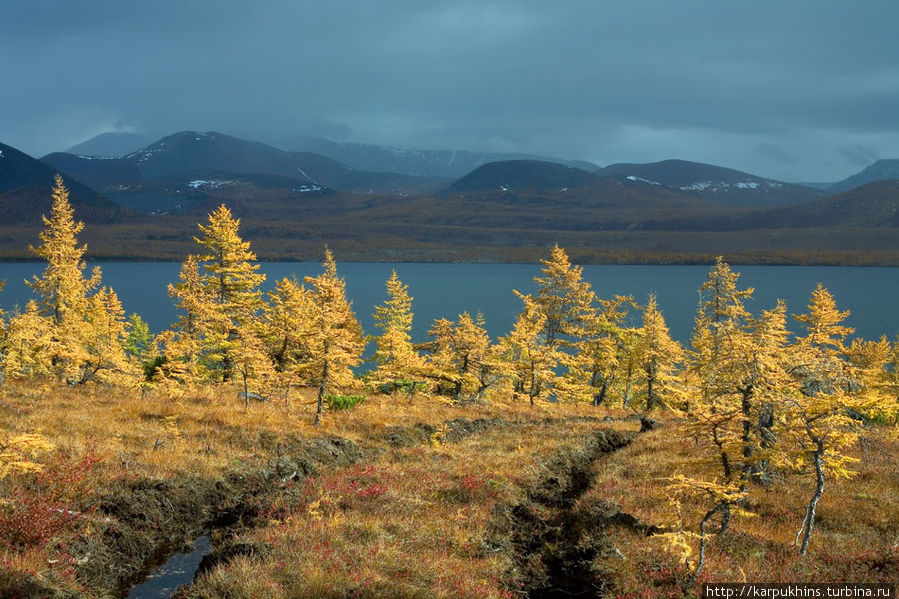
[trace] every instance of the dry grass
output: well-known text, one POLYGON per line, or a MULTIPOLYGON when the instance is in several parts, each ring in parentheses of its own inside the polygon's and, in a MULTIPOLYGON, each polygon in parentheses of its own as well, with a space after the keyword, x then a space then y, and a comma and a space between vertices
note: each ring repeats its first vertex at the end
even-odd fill
MULTIPOLYGON (((46 435, 65 459, 76 462, 89 445, 100 461, 80 482, 81 495, 69 497, 63 509, 79 510, 91 504, 94 495, 133 479, 165 479, 184 476, 216 478, 233 469, 265 465, 282 438, 338 436, 354 441, 373 457, 362 463, 299 482, 285 500, 268 505, 270 525, 246 534, 248 541, 272 544, 270 555, 249 565, 239 558, 223 570, 211 573, 198 589, 239 588, 247 596, 277 596, 276 585, 305 588, 313 595, 335 588, 379 595, 389 587, 393 594, 439 596, 493 596, 502 595, 507 556, 481 554, 481 539, 495 503, 513 501, 540 472, 538 465, 553 451, 578 443, 597 423, 593 420, 544 422, 548 418, 597 416, 592 407, 545 404, 532 409, 526 402, 461 405, 420 395, 413 398, 373 395, 354 410, 327 413, 320 428, 311 427, 314 407, 311 393, 299 393, 289 404, 283 400, 251 404, 246 412, 233 387, 204 388, 177 398, 155 395, 142 398, 139 392, 100 387, 68 388, 49 384, 5 386, 0 401, 0 437, 26 431, 46 435), (387 427, 409 427, 425 422, 437 430, 426 444, 403 448, 390 448, 383 438, 387 427), (499 418, 501 424, 454 443, 447 442, 444 423, 461 418, 499 418)), ((77 557, 68 555, 61 537, 90 533, 96 523, 87 512, 42 546, 0 547, 0 570, 30 572, 45 580, 67 579, 66 586, 77 588, 71 567, 77 557)), ((0 484, 0 493, 5 495, 16 481, 8 478, 0 484)))
POLYGON ((273 506, 270 524, 242 535, 238 541, 268 548, 262 556, 240 557, 206 575, 196 584, 193 597, 220 597, 226 592, 235 597, 295 597, 314 596, 337 597, 511 597, 503 576, 511 569, 510 555, 490 550, 483 542, 495 506, 523 500, 524 490, 546 474, 541 469, 552 453, 581 444, 596 422, 543 422, 531 418, 512 424, 502 424, 452 444, 434 440, 431 444, 390 450, 371 462, 327 473, 304 482, 299 502, 292 507, 273 506))
MULTIPOLYGON (((892 582, 899 576, 899 474, 899 442, 888 440, 881 430, 870 430, 877 442, 869 451, 855 450, 858 475, 851 479, 828 480, 824 494, 818 506, 816 524, 808 556, 801 557, 793 543, 815 484, 811 477, 780 475, 767 485, 753 484, 746 507, 751 517, 735 519, 727 536, 713 537, 704 572, 693 591, 699 593, 700 582, 892 582)), ((694 440, 679 436, 676 422, 670 422, 663 428, 640 436, 640 441, 600 462, 594 486, 582 501, 611 500, 621 505, 623 510, 650 524, 672 525, 677 519, 665 491, 666 478, 676 473, 700 477, 715 470, 695 459, 697 451, 694 440)), ((680 582, 688 577, 688 570, 680 560, 665 552, 659 539, 648 538, 628 529, 611 530, 614 544, 624 557, 608 557, 599 564, 615 581, 620 596, 680 596, 680 582)), ((697 533, 699 520, 707 507, 688 503, 683 505, 685 527, 697 533)))
MULTIPOLYGON (((579 445, 596 427, 635 431, 639 423, 624 420, 624 413, 581 406, 542 404, 533 409, 524 402, 461 405, 423 396, 412 398, 373 395, 353 410, 328 413, 319 428, 313 428, 312 394, 300 393, 288 404, 282 400, 251 404, 246 412, 232 387, 207 388, 176 398, 98 387, 74 389, 50 385, 5 385, 0 396, 0 440, 20 431, 44 434, 57 446, 56 454, 41 457, 55 477, 96 455, 100 462, 54 496, 60 509, 85 510, 99 493, 134 479, 163 479, 186 476, 216 479, 235 469, 265 466, 283 439, 339 436, 353 441, 365 451, 364 461, 283 484, 282 491, 266 495, 262 521, 219 544, 243 543, 261 549, 251 556, 239 556, 203 575, 191 591, 193 597, 232 597, 504 597, 517 596, 510 555, 484 543, 495 508, 523 501, 528 487, 546 475, 544 467, 550 455, 579 445), (387 427, 413 427, 419 422, 435 427, 430 439, 405 447, 393 447, 384 439, 387 427), (447 439, 445 423, 460 418, 499 419, 488 427, 460 439, 447 439)), ((756 517, 734 521, 731 535, 713 539, 702 581, 890 581, 896 579, 899 518, 898 442, 881 439, 878 447, 859 453, 858 477, 829 483, 820 504, 809 556, 800 559, 792 543, 811 490, 809 479, 792 475, 753 489, 747 507, 756 517)), ((578 503, 587 510, 592 502, 612 501, 647 524, 671 524, 673 514, 662 487, 672 473, 697 474, 705 470, 693 441, 680 438, 673 421, 662 428, 642 435, 632 445, 598 462, 596 481, 578 503)), ((627 528, 611 527, 607 535, 618 552, 603 552, 596 565, 620 597, 679 596, 688 569, 654 540, 627 528)), ((0 579, 22 573, 92 596, 74 577, 74 557, 66 552, 67 538, 92 534, 100 515, 87 511, 64 525, 43 543, 0 546, 0 579)), ((17 488, 34 488, 35 480, 12 476, 0 481, 0 498, 17 488)), ((701 505, 685 504, 686 524, 697 526, 701 505)))

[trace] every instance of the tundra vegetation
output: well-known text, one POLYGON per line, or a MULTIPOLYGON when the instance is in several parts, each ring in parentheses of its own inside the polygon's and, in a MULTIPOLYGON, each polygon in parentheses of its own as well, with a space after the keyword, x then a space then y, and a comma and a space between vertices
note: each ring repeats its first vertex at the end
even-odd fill
POLYGON ((784 302, 754 315, 745 307, 754 290, 740 288, 738 275, 719 257, 702 288, 690 347, 672 340, 655 298, 599 297, 559 246, 541 264, 535 295, 520 294, 522 309, 510 333, 491 341, 480 314, 435 319, 425 341, 410 338, 413 297, 395 271, 386 282, 386 301, 373 309, 378 336, 364 336, 331 252, 326 249, 320 276, 281 280, 265 295, 256 257, 224 204, 209 215, 169 292, 181 315, 171 329, 153 336, 139 315, 127 316, 98 268, 86 275, 77 222, 60 178, 34 254, 47 262, 43 274, 30 282, 37 299, 3 317, 0 406, 0 594, 7 596, 121 596, 160 552, 201 533, 213 534, 214 554, 182 597, 386 596, 505 597, 599 592, 618 597, 691 596, 707 581, 893 581, 898 570, 899 513, 896 433, 899 414, 899 343, 855 339, 832 295, 819 284, 791 332, 784 302), (377 348, 366 360, 368 340, 377 348))

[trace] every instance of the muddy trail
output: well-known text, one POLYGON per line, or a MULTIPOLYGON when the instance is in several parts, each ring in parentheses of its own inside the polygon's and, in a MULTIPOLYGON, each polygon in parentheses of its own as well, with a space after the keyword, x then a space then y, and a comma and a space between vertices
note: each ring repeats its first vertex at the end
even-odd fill
MULTIPOLYGON (((389 427, 358 443, 339 437, 304 438, 297 436, 282 438, 261 434, 254 440, 260 459, 229 471, 218 478, 183 477, 121 481, 95 498, 93 504, 94 522, 103 522, 101 527, 72 541, 67 549, 76 561, 75 571, 78 581, 97 597, 125 597, 131 588, 145 580, 152 570, 192 544, 199 537, 212 534, 215 540, 212 553, 203 558, 198 570, 199 574, 234 557, 265 551, 264 547, 249 546, 232 540, 237 532, 254 526, 275 497, 298 492, 296 481, 325 471, 339 469, 373 457, 390 447, 406 447, 428 443, 438 434, 441 442, 456 443, 471 435, 499 426, 513 426, 517 423, 498 419, 473 419, 457 418, 435 426, 427 423, 389 427)), ((51 597, 77 599, 78 595, 54 586, 51 581, 25 576, 12 580, 0 580, 0 596, 13 596, 23 599, 51 597)), ((184 582, 189 583, 193 579, 192 572, 184 582)))
MULTIPOLYGON (((94 521, 104 524, 70 543, 68 551, 76 559, 75 574, 92 597, 123 598, 156 567, 192 545, 197 538, 212 536, 212 550, 200 563, 195 573, 187 573, 182 584, 189 584, 195 576, 240 556, 264 554, 269 548, 239 541, 239 533, 265 522, 266 510, 276 497, 283 502, 300 491, 299 480, 373 459, 392 448, 410 447, 434 442, 454 443, 497 427, 517 427, 523 423, 514 420, 457 418, 434 425, 422 422, 378 429, 356 442, 335 436, 317 438, 257 436, 257 458, 216 478, 183 477, 121 481, 94 500, 94 521)), ((635 434, 598 429, 582 446, 557 454, 544 465, 544 474, 527 492, 525 501, 497 508, 484 547, 494 551, 507 551, 517 565, 509 575, 509 588, 532 597, 587 597, 600 595, 604 585, 591 565, 597 554, 611 550, 605 540, 604 529, 614 524, 636 527, 649 533, 654 531, 607 504, 582 505, 578 500, 591 486, 594 461, 629 444, 635 434)), ((13 583, 0 581, 0 597, 9 590, 22 599, 45 597, 80 599, 79 595, 57 588, 50 582, 28 576, 13 583)), ((545 418, 546 426, 557 424, 565 418, 545 418)), ((175 598, 189 592, 189 585, 174 594, 175 598)))
POLYGON ((604 430, 598 430, 583 446, 557 455, 546 466, 547 473, 529 491, 525 500, 517 504, 497 507, 484 545, 492 551, 505 551, 514 557, 515 568, 506 575, 509 589, 533 599, 603 596, 606 584, 594 565, 595 558, 616 550, 607 540, 606 530, 611 526, 622 526, 635 529, 644 534, 653 534, 659 530, 621 511, 618 506, 604 501, 579 501, 592 485, 595 461, 626 446, 635 438, 635 434, 604 430))

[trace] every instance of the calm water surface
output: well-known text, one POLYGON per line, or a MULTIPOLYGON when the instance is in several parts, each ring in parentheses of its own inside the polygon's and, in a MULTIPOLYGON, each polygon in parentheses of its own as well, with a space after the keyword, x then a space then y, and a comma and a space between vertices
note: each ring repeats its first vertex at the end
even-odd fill
MULTIPOLYGON (((430 323, 441 316, 454 320, 461 311, 483 312, 491 336, 505 335, 511 328, 522 303, 511 291, 534 292, 535 288, 532 278, 539 273, 538 265, 500 264, 338 263, 338 271, 346 279, 348 293, 366 333, 376 333, 371 318, 374 306, 385 300, 384 284, 393 268, 407 285, 413 298, 414 323, 413 338, 417 341, 425 340, 430 323)), ((899 268, 750 266, 733 266, 741 274, 740 287, 754 287, 756 291, 748 306, 753 313, 772 307, 778 298, 786 300, 790 314, 804 313, 812 290, 819 281, 834 294, 839 309, 852 311, 847 324, 856 328, 858 336, 873 340, 885 334, 892 342, 899 333, 899 268)), ((638 302, 645 303, 648 294, 654 292, 674 337, 685 343, 689 340, 698 299, 697 291, 705 278, 710 266, 588 266, 583 267, 584 277, 603 299, 618 294, 631 294, 638 302)), ((166 290, 168 283, 176 281, 180 265, 176 263, 102 263, 103 283, 115 289, 128 312, 138 312, 156 332, 170 325, 178 316, 166 290)), ((43 270, 41 263, 0 263, 0 280, 7 279, 6 287, 0 294, 0 304, 7 310, 33 297, 23 280, 43 270)), ((267 275, 265 289, 271 289, 276 281, 286 276, 318 275, 322 270, 318 263, 282 263, 262 263, 260 270, 267 275)))

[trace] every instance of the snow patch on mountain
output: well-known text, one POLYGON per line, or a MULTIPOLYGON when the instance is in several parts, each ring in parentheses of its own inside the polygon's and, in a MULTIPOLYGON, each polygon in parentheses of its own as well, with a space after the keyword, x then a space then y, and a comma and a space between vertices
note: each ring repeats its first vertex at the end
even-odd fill
POLYGON ((213 189, 236 184, 236 182, 232 180, 194 180, 187 183, 187 186, 197 189, 201 187, 213 189))
POLYGON ((636 182, 641 182, 646 183, 651 185, 660 186, 661 183, 643 178, 631 175, 625 177, 629 180, 636 182))
POLYGON ((707 189, 714 184, 710 181, 700 181, 687 186, 681 186, 680 189, 686 191, 703 191, 707 189))
POLYGON ((298 187, 292 188, 293 191, 301 193, 318 192, 322 191, 324 188, 323 186, 316 184, 310 185, 302 185, 298 187))
POLYGON ((687 191, 711 191, 712 193, 727 192, 733 188, 743 190, 757 190, 761 192, 766 192, 770 190, 782 188, 783 184, 779 182, 771 180, 748 180, 731 183, 720 181, 715 182, 706 180, 693 183, 689 185, 679 187, 680 190, 687 191))

